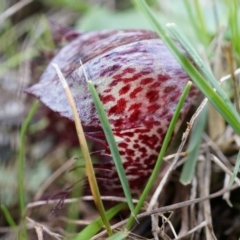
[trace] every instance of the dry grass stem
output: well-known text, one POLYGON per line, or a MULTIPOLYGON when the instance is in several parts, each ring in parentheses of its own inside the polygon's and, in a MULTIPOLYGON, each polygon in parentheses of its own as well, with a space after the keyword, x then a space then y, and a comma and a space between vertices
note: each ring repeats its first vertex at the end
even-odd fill
MULTIPOLYGON (((230 192, 227 192, 223 194, 223 198, 230 207, 234 207, 233 206, 230 200, 230 192)), ((227 188, 229 185, 230 179, 231 181, 231 176, 229 174, 225 173, 224 180, 224 184, 223 188, 227 188)))
MULTIPOLYGON (((214 193, 215 194, 210 194, 209 196, 201 198, 197 198, 192 200, 190 200, 167 206, 162 207, 145 212, 140 214, 135 217, 138 219, 140 219, 144 217, 150 216, 153 214, 168 212, 170 212, 183 207, 189 206, 211 199, 221 196, 226 192, 235 190, 236 189, 240 187, 236 184, 234 184, 231 188, 225 189, 223 189, 214 193)), ((113 230, 118 228, 124 225, 128 220, 129 219, 126 219, 122 221, 117 223, 117 224, 111 226, 112 231, 113 230)), ((106 232, 107 234, 106 230, 105 230, 94 236, 91 240, 97 240, 104 236, 105 236, 106 232)))
POLYGON ((37 224, 36 226, 35 224, 36 235, 37 233, 38 240, 43 240, 43 227, 42 226, 37 224))
MULTIPOLYGON (((214 163, 220 167, 224 172, 231 176, 234 174, 223 164, 225 163, 223 163, 215 156, 211 154, 211 158, 214 162, 214 163)), ((240 180, 237 176, 235 179, 235 181, 240 187, 240 180)))
MULTIPOLYGON (((27 204, 26 209, 29 209, 41 206, 48 204, 56 204, 63 200, 61 199, 55 199, 53 200, 43 200, 30 203, 27 204)), ((76 198, 68 198, 64 200, 64 204, 70 204, 74 202, 78 202, 79 200, 86 201, 94 201, 93 196, 82 196, 84 197, 76 198)), ((122 202, 126 202, 126 199, 122 197, 108 196, 101 196, 101 199, 104 201, 122 202)), ((133 199, 133 203, 138 203, 138 201, 137 199, 133 199)))
POLYGON ((62 165, 54 172, 52 173, 50 177, 46 179, 46 180, 41 186, 35 195, 33 199, 36 201, 36 200, 40 199, 45 190, 60 176, 76 162, 76 160, 75 158, 71 158, 62 165))
MULTIPOLYGON (((51 231, 45 226, 41 224, 38 223, 32 219, 28 217, 26 218, 27 220, 27 224, 29 229, 34 228, 37 230, 38 229, 40 234, 40 230, 42 233, 45 232, 50 236, 58 240, 62 240, 63 238, 63 236, 59 234, 55 233, 51 231), (37 229, 36 228, 37 225, 37 229)), ((38 235, 38 236, 42 236, 40 235, 42 234, 38 235)))
POLYGON ((204 227, 207 226, 207 222, 205 221, 204 221, 197 226, 192 229, 185 234, 185 235, 178 238, 173 239, 173 240, 177 240, 184 239, 188 236, 196 232, 197 231, 198 231, 204 227))
POLYGON ((33 1, 34 0, 24 0, 17 2, 17 3, 10 7, 3 13, 0 16, 0 25, 8 18, 17 12, 25 6, 33 1))
MULTIPOLYGON (((204 171, 203 184, 204 182, 203 195, 204 197, 209 195, 210 193, 210 189, 211 171, 211 162, 209 149, 206 149, 206 158, 205 162, 204 171)), ((209 200, 205 201, 204 200, 203 205, 204 217, 208 224, 206 228, 205 226, 206 236, 206 240, 211 240, 214 233, 213 231, 210 231, 210 228, 213 228, 212 223, 212 217, 210 202, 209 200)))

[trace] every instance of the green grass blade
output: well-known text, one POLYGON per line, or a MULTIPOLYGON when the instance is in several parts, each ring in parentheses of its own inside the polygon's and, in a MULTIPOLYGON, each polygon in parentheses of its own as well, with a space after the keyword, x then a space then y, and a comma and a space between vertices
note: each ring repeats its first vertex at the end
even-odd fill
MULTIPOLYGON (((147 196, 158 174, 166 151, 176 124, 179 118, 180 112, 183 106, 185 99, 186 99, 192 85, 192 83, 188 82, 184 89, 183 93, 182 93, 175 111, 170 123, 168 130, 165 137, 156 163, 152 173, 147 183, 136 207, 134 210, 134 214, 137 215, 142 207, 147 196)), ((130 230, 131 227, 134 222, 134 216, 131 215, 128 220, 128 221, 126 225, 126 229, 130 230)))
MULTIPOLYGON (((25 199, 24 180, 24 173, 25 163, 24 158, 25 144, 25 138, 28 127, 35 112, 36 111, 39 104, 39 101, 35 101, 26 118, 22 125, 20 133, 20 143, 18 161, 18 188, 20 211, 21 217, 23 217, 25 212, 25 199)), ((23 234, 23 238, 26 239, 27 239, 26 231, 25 226, 25 221, 26 220, 22 219, 22 225, 24 229, 23 234)))
POLYGON ((11 228, 13 228, 16 232, 17 230, 17 225, 12 217, 10 213, 5 205, 1 205, 1 209, 5 217, 7 222, 11 228))
MULTIPOLYGON (((101 217, 99 217, 96 219, 90 224, 86 227, 79 233, 75 239, 76 240, 88 240, 96 234, 104 225, 102 220, 101 217)), ((109 220, 112 218, 120 211, 126 206, 126 203, 122 203, 115 206, 106 212, 107 219, 109 220)))
POLYGON ((106 240, 120 240, 125 239, 128 235, 128 233, 124 232, 118 232, 116 233, 112 236, 107 238, 106 240))
POLYGON ((118 149, 117 145, 115 141, 113 133, 107 117, 106 114, 99 97, 92 82, 88 81, 88 86, 90 91, 92 95, 93 100, 97 110, 99 118, 105 134, 108 143, 110 148, 114 163, 115 163, 116 169, 118 173, 119 178, 122 185, 125 196, 126 197, 129 208, 133 214, 134 207, 130 190, 123 166, 121 158, 118 149))
POLYGON ((240 150, 239 150, 237 158, 235 165, 233 174, 230 180, 229 187, 231 187, 233 183, 234 182, 239 170, 240 166, 240 150))
POLYGON ((203 75, 209 83, 211 83, 213 87, 214 87, 224 100, 226 102, 229 104, 231 104, 229 99, 227 95, 221 87, 216 79, 213 74, 211 70, 206 65, 201 58, 197 52, 188 40, 181 30, 176 24, 172 23, 171 24, 167 24, 167 28, 179 42, 185 50, 189 55, 191 59, 192 59, 199 70, 203 75))
POLYGON ((174 56, 197 86, 209 100, 212 104, 217 110, 225 119, 232 127, 239 136, 240 134, 240 117, 239 115, 231 103, 227 102, 213 90, 209 83, 207 82, 190 62, 185 55, 181 52, 179 50, 174 43, 166 33, 162 27, 160 26, 155 17, 149 8, 143 0, 135 0, 136 4, 139 6, 142 11, 155 27, 157 32, 163 41, 174 56))
POLYGON ((205 106, 202 110, 195 123, 192 130, 191 129, 191 134, 187 151, 188 155, 187 160, 184 165, 183 168, 180 179, 180 182, 185 185, 189 184, 192 180, 195 172, 196 162, 197 164, 197 159, 201 142, 202 142, 202 138, 201 137, 204 130, 206 124, 207 114, 207 106, 205 106))
POLYGON ((199 0, 194 0, 194 3, 196 11, 197 21, 199 24, 200 29, 199 30, 198 36, 201 35, 202 37, 203 44, 206 45, 208 44, 210 39, 209 38, 207 32, 205 23, 204 18, 201 7, 200 8, 199 0))

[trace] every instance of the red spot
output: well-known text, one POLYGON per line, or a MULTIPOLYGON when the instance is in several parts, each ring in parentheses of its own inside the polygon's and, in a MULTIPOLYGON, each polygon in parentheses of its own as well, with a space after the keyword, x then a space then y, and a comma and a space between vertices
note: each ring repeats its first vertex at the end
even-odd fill
POLYGON ((132 111, 134 112, 130 115, 129 120, 131 122, 137 121, 138 120, 140 115, 140 111, 138 110, 134 110, 136 111, 132 111))
POLYGON ((126 150, 126 154, 132 156, 130 155, 134 155, 134 150, 127 148, 126 150))
POLYGON ((123 87, 119 90, 119 95, 126 94, 130 89, 130 85, 129 84, 123 87))
POLYGON ((148 106, 147 110, 148 108, 148 113, 153 113, 159 109, 161 107, 157 104, 155 104, 148 106))
POLYGON ((146 85, 154 81, 154 79, 152 78, 145 78, 141 80, 140 84, 145 85, 146 85))
POLYGON ((148 102, 153 102, 157 100, 158 100, 159 96, 159 92, 155 90, 152 90, 146 93, 146 98, 150 101, 148 102))
POLYGON ((133 77, 123 78, 122 77, 121 81, 124 81, 122 82, 127 83, 137 80, 142 77, 143 74, 140 72, 137 73, 133 75, 131 76, 133 77))
POLYGON ((120 149, 119 154, 123 156, 124 154, 125 156, 125 150, 121 150, 120 149))
POLYGON ((123 70, 124 74, 128 73, 132 73, 136 72, 136 69, 134 68, 129 67, 123 70))
POLYGON ((126 132, 125 131, 124 136, 133 137, 134 136, 134 132, 126 132))
POLYGON ((158 134, 162 135, 163 133, 163 129, 162 128, 158 128, 157 131, 158 134))
POLYGON ((168 86, 164 88, 164 93, 168 94, 169 93, 173 92, 176 88, 176 86, 168 86))
POLYGON ((114 121, 114 128, 118 128, 123 125, 123 119, 116 119, 118 120, 114 121))
POLYGON ((108 102, 117 100, 111 95, 107 95, 105 96, 100 96, 100 98, 104 105, 105 104, 108 102))
POLYGON ((142 91, 144 89, 140 86, 138 87, 130 93, 130 98, 136 98, 136 95, 142 91))
POLYGON ((120 114, 124 112, 126 108, 126 105, 127 103, 125 99, 122 98, 118 100, 117 104, 109 109, 109 115, 118 114, 120 114))
POLYGON ((115 80, 113 80, 109 85, 110 89, 111 88, 117 85, 119 81, 119 79, 115 80))
POLYGON ((137 150, 144 154, 147 152, 145 147, 142 147, 137 150))
POLYGON ((111 90, 111 88, 107 88, 109 89, 105 89, 104 92, 105 93, 109 93, 111 90))
POLYGON ((132 147, 136 148, 140 148, 140 145, 136 143, 132 145, 134 146, 132 147))
POLYGON ((139 109, 142 105, 142 103, 135 103, 133 104, 129 107, 128 111, 136 110, 140 110, 139 109))
POLYGON ((118 144, 118 147, 120 147, 124 149, 126 149, 128 146, 128 144, 124 142, 122 142, 118 144))
POLYGON ((159 82, 156 82, 152 83, 149 87, 153 89, 157 88, 161 85, 160 84, 159 82))
POLYGON ((164 82, 170 79, 171 78, 167 75, 163 75, 159 74, 158 77, 158 81, 163 82, 164 82))

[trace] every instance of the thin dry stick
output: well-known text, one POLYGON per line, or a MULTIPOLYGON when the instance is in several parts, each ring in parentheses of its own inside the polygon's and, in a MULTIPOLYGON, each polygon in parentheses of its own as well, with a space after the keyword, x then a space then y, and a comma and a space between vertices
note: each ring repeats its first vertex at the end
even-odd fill
POLYGON ((76 159, 75 158, 71 158, 66 162, 59 168, 48 178, 47 179, 41 186, 37 192, 34 197, 34 200, 40 199, 45 190, 47 189, 49 185, 63 173, 73 165, 76 161, 76 159))
MULTIPOLYGON (((199 203, 206 200, 215 198, 220 196, 224 194, 225 192, 234 190, 240 187, 236 184, 234 184, 231 188, 227 189, 223 189, 215 193, 203 198, 199 198, 182 202, 175 204, 159 208, 149 211, 142 213, 136 216, 137 219, 141 219, 141 218, 149 216, 153 214, 166 212, 170 212, 183 207, 190 206, 190 205, 199 203)), ((120 227, 125 224, 128 220, 129 219, 126 219, 122 221, 112 226, 111 225, 112 230, 120 227)), ((106 232, 107 234, 106 230, 105 230, 94 236, 91 240, 97 240, 104 236, 105 236, 106 232)))
MULTIPOLYGON (((211 154, 211 158, 215 163, 216 164, 226 173, 230 175, 232 178, 233 173, 220 161, 217 157, 211 154)), ((235 181, 240 187, 240 180, 237 176, 235 179, 235 181)))
POLYGON ((205 221, 203 222, 189 231, 183 236, 176 238, 172 239, 174 240, 178 240, 183 239, 188 236, 199 230, 204 227, 207 226, 207 222, 205 221))
POLYGON ((155 240, 159 240, 158 233, 158 229, 159 219, 157 215, 151 215, 151 220, 152 224, 151 222, 152 229, 151 229, 153 236, 155 240))
MULTIPOLYGON (((196 172, 196 176, 198 180, 198 184, 197 188, 199 193, 198 194, 200 198, 203 197, 205 197, 204 192, 204 183, 205 163, 206 159, 204 155, 202 155, 198 156, 198 158, 196 172)), ((201 202, 197 208, 197 222, 198 224, 204 221, 205 220, 204 217, 203 212, 204 214, 203 206, 203 202, 201 202)), ((200 237, 200 230, 195 232, 194 238, 192 235, 192 239, 197 238, 195 239, 199 239, 200 237)))
POLYGON ((172 224, 170 220, 170 219, 173 214, 173 212, 171 212, 169 216, 170 217, 165 217, 164 214, 160 214, 160 215, 162 218, 164 222, 163 224, 165 224, 165 222, 167 222, 170 228, 171 229, 174 236, 176 239, 178 237, 172 224))
POLYGON ((232 167, 230 162, 229 161, 221 151, 216 143, 212 141, 210 137, 205 133, 203 133, 203 138, 205 141, 206 142, 210 143, 210 147, 215 151, 217 155, 225 165, 229 168, 231 168, 232 167))
MULTIPOLYGON (((230 192, 226 192, 223 196, 223 198, 230 207, 234 207, 233 206, 230 200, 230 192)), ((226 172, 225 175, 224 180, 224 184, 223 188, 227 188, 229 185, 229 183, 231 179, 230 174, 229 176, 226 172)))
POLYGON ((0 25, 8 18, 14 14, 22 8, 33 1, 34 0, 24 0, 20 1, 15 4, 9 8, 2 14, 0 16, 0 25))
MULTIPOLYGON (((29 203, 27 204, 26 209, 30 209, 36 207, 42 206, 48 204, 56 204, 61 201, 63 200, 61 199, 55 199, 53 200, 45 200, 29 203)), ((78 202, 79 200, 86 201, 94 201, 93 196, 86 196, 79 198, 75 198, 65 199, 64 202, 66 204, 70 204, 74 202, 78 202)), ((125 198, 121 197, 109 196, 101 196, 101 199, 106 201, 121 202, 127 202, 125 198)), ((139 200, 135 199, 133 199, 133 203, 138 203, 139 200)))
MULTIPOLYGON (((213 229, 212 224, 212 218, 210 202, 209 200, 203 202, 204 217, 208 224, 206 228, 205 227, 206 233, 206 238, 207 240, 216 239, 214 232, 209 229, 213 229)), ((208 196, 210 193, 210 188, 211 170, 211 166, 210 153, 208 147, 207 150, 207 154, 205 164, 205 172, 203 180, 204 184, 203 194, 204 196, 208 196)))
MULTIPOLYGON (((196 176, 195 175, 192 181, 191 191, 190 196, 190 200, 192 200, 196 199, 197 195, 197 187, 198 185, 196 176)), ((196 205, 191 205, 190 208, 190 219, 189 226, 190 224, 190 229, 193 228, 196 224, 195 206, 196 205)))

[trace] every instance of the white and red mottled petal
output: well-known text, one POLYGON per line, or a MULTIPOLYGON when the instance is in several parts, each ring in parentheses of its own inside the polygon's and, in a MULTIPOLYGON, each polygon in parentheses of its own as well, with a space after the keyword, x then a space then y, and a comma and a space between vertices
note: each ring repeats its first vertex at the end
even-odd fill
MULTIPOLYGON (((154 32, 143 30, 128 30, 124 31, 102 31, 82 34, 61 50, 52 61, 58 65, 65 76, 75 100, 83 125, 87 127, 101 128, 100 122, 80 64, 81 59, 89 79, 93 82, 102 102, 112 128, 113 132, 118 144, 119 150, 132 190, 137 189, 136 183, 141 180, 143 183, 149 175, 154 165, 164 137, 180 96, 186 84, 190 79, 154 32)), ((40 82, 29 88, 27 92, 36 96, 46 105, 54 111, 65 117, 73 120, 72 114, 62 86, 53 68, 50 64, 41 77, 40 82)), ((119 189, 119 183, 113 163, 99 164, 95 168, 101 169, 98 176, 104 181, 108 179, 111 183, 107 185, 108 189, 119 189)), ((185 114, 199 95, 199 91, 193 86, 181 113, 185 114)), ((106 154, 110 152, 106 149, 106 154)))

